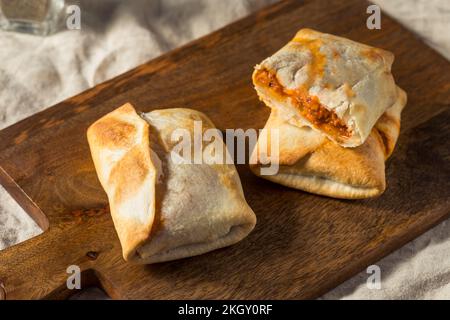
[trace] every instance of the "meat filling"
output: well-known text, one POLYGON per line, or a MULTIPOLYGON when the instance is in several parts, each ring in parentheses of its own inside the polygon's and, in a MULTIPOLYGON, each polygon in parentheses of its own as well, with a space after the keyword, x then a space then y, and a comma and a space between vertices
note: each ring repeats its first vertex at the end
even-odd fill
POLYGON ((287 89, 282 86, 274 74, 266 70, 261 70, 256 73, 255 80, 260 84, 269 88, 278 95, 284 98, 290 97, 302 116, 308 120, 314 127, 334 137, 339 137, 348 138, 350 135, 347 125, 336 115, 336 113, 324 107, 316 96, 310 96, 305 88, 301 88, 294 90, 287 89))

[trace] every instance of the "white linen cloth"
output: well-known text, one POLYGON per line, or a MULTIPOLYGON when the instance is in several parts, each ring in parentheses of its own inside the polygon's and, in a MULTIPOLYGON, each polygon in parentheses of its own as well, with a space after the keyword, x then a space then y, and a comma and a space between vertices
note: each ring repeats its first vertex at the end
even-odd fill
MULTIPOLYGON (((129 1, 106 0, 102 1, 82 1, 82 31, 64 31, 45 38, 0 31, 0 129, 12 124, 45 108, 130 69, 182 44, 206 34, 274 1, 274 0, 138 0, 129 1)), ((371 290, 366 287, 367 273, 361 273, 325 295, 323 299, 379 299, 450 298, 450 222, 446 221, 377 263, 381 270, 381 290, 371 290)), ((450 2, 445 0, 375 0, 383 9, 425 38, 427 42, 450 59, 450 2)), ((41 232, 37 226, 0 186, 0 250, 35 236, 41 232)))

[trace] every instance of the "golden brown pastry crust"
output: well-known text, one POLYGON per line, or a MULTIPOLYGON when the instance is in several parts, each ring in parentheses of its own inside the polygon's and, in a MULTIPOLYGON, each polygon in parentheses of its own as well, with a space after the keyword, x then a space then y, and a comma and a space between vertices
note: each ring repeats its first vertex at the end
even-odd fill
POLYGON ((156 169, 150 157, 149 134, 149 126, 143 119, 138 116, 131 104, 127 104, 106 115, 89 127, 87 134, 92 156, 99 180, 103 187, 108 197, 111 212, 115 227, 122 245, 124 258, 128 260, 136 254, 136 248, 147 240, 155 218, 155 197, 156 169))

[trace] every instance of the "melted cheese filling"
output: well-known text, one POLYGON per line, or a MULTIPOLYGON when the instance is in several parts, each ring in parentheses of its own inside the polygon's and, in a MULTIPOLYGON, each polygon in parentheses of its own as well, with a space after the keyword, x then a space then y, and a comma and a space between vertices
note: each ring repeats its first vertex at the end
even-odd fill
POLYGON ((287 89, 282 86, 275 75, 267 70, 263 69, 256 72, 255 80, 258 84, 268 88, 272 93, 277 95, 282 98, 291 98, 294 105, 303 117, 309 121, 314 127, 331 136, 339 138, 348 138, 351 136, 351 132, 345 123, 339 118, 335 112, 324 107, 316 96, 310 96, 305 88, 301 88, 294 90, 287 89))

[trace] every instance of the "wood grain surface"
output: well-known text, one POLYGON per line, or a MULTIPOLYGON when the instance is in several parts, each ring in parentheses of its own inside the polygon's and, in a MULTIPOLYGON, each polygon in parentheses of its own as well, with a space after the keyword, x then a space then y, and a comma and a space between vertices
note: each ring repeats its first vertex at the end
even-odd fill
POLYGON ((78 265, 83 271, 84 286, 99 285, 113 298, 167 299, 230 298, 281 299, 314 298, 319 296, 448 217, 450 210, 450 110, 450 64, 395 21, 383 14, 381 30, 367 30, 366 23, 368 3, 358 0, 319 0, 315 1, 284 1, 163 56, 20 122, 0 132, 0 181, 45 231, 42 235, 0 252, 0 298, 13 299, 65 298, 73 293, 65 288, 67 266, 78 265), (355 201, 336 200, 289 189, 255 177, 245 165, 238 167, 247 200, 258 216, 258 225, 248 238, 236 245, 197 257, 157 265, 135 266, 124 262, 108 210, 106 197, 97 179, 89 152, 85 133, 88 126, 103 115, 128 101, 144 112, 159 108, 190 107, 206 113, 219 128, 262 128, 270 112, 258 100, 251 83, 251 74, 254 65, 280 48, 303 26, 343 36, 393 51, 396 56, 393 72, 398 83, 408 94, 409 101, 403 115, 401 136, 393 156, 387 164, 387 191, 378 199, 355 201))

